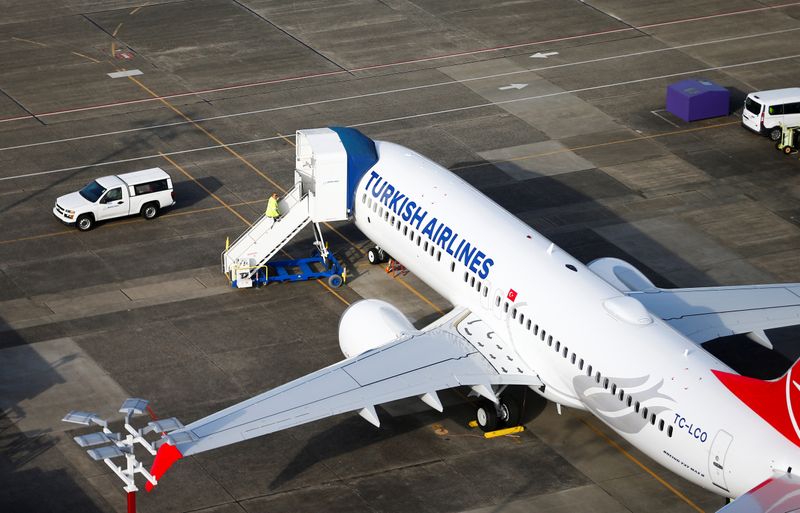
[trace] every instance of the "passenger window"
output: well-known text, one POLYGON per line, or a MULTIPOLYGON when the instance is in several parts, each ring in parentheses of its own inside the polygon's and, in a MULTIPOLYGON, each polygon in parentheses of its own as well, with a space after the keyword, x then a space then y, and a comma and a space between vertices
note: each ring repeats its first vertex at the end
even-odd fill
POLYGON ((568 348, 565 346, 564 345, 562 352, 562 356, 565 358, 567 358, 568 352, 568 348))
POLYGON ((618 396, 620 401, 623 401, 624 399, 624 390, 620 389, 619 392, 618 396))
POLYGON ((436 255, 436 259, 437 261, 441 261, 441 251, 438 251, 437 249, 436 255))
POLYGON ((373 204, 372 198, 369 198, 368 203, 368 208, 371 208, 373 204))
POLYGON ((774 105, 769 107, 768 111, 770 115, 780 115, 784 114, 784 105, 774 105))
POLYGON ((404 236, 407 235, 408 231, 408 227, 407 226, 403 226, 403 234, 404 236))
POLYGON ((603 387, 604 389, 608 389, 609 385, 609 378, 604 378, 603 381, 603 387))
POLYGON ((592 365, 588 365, 587 368, 587 376, 591 376, 592 374, 592 369, 593 371, 592 365))
POLYGON ((658 423, 658 429, 661 431, 665 430, 664 429, 664 420, 662 419, 660 419, 658 423))
MULTIPOLYGON (((450 268, 451 272, 454 272, 455 264, 455 262, 451 262, 450 268)), ((498 298, 498 307, 499 305, 499 296, 498 298)))
POLYGON ((423 249, 426 253, 428 250, 428 243, 426 240, 423 245, 423 249))
POLYGON ((534 331, 533 329, 534 335, 538 335, 539 329, 539 328, 538 324, 534 326, 534 331))
POLYGON ((362 204, 366 203, 367 195, 365 192, 362 196, 362 204))
POLYGON ((495 301, 495 305, 499 307, 500 306, 500 302, 501 300, 500 296, 497 296, 495 301))
MULTIPOLYGON (((560 341, 556 341, 555 347, 555 351, 558 352, 560 349, 560 341)), ((550 340, 548 338, 548 344, 550 344, 550 340)), ((552 338, 551 336, 550 338, 552 338)))
POLYGON ((517 310, 516 308, 512 308, 512 316, 511 314, 512 319, 516 319, 517 315, 517 310))
POLYGON ((387 221, 389 220, 389 210, 387 209, 384 213, 384 220, 387 221))
POLYGON ((573 364, 575 364, 576 360, 576 356, 573 352, 571 355, 570 362, 573 364))
POLYGON ((465 270, 464 275, 464 281, 467 282, 469 277, 468 271, 467 273, 465 270))
POLYGON ((532 320, 528 319, 526 325, 526 329, 529 330, 531 329, 532 320))
POLYGON ((416 245, 419 246, 420 246, 421 242, 421 238, 418 234, 417 236, 416 239, 416 245))
POLYGON ((616 394, 617 387, 616 384, 612 384, 611 389, 612 396, 614 394, 616 394))
POLYGON ((470 278, 470 286, 473 287, 474 287, 475 283, 475 277, 473 276, 471 277, 470 278))
POLYGON ((484 287, 483 292, 483 296, 486 297, 488 296, 488 287, 484 287))
POLYGON ((640 410, 640 405, 639 401, 636 401, 634 405, 634 410, 637 414, 640 410))
POLYGON ((372 208, 373 212, 377 212, 378 204, 377 202, 374 202, 372 206, 372 208))
POLYGON ((121 188, 115 188, 108 191, 104 199, 104 202, 107 203, 115 201, 118 201, 122 199, 121 188))
POLYGON ((524 314, 521 313, 519 317, 519 324, 522 325, 524 321, 524 314))
MULTIPOLYGON (((548 337, 548 345, 550 345, 551 344, 553 339, 552 335, 551 335, 549 336, 548 337)), ((555 349, 558 350, 558 348, 555 349)))
POLYGON ((509 304, 506 300, 506 302, 504 302, 504 313, 508 313, 509 309, 509 304))
POLYGON ((667 427, 667 433, 668 437, 672 437, 673 433, 673 426, 671 425, 667 427))
POLYGON ((798 103, 793 103, 785 104, 784 107, 784 114, 800 114, 800 102, 796 102, 798 103))
POLYGON ((633 401, 632 396, 629 395, 627 399, 627 406, 631 406, 633 401))
POLYGON ((651 425, 655 425, 656 421, 656 415, 651 413, 650 420, 651 425))
POLYGON ((395 223, 395 217, 393 214, 390 219, 390 224, 394 225, 395 223))
POLYGON ((584 360, 582 359, 580 359, 578 364, 579 370, 583 370, 584 366, 584 360))
POLYGON ((648 409, 649 408, 646 407, 642 408, 642 417, 645 419, 647 419, 648 415, 648 409))
POLYGON ((598 371, 595 376, 597 384, 598 382, 598 385, 601 381, 602 377, 600 372, 598 371))

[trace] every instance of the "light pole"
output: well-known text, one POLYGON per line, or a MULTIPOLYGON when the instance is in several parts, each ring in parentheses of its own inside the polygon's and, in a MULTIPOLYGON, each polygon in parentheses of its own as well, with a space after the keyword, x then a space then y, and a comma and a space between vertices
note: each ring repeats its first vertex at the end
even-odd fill
POLYGON ((152 455, 156 455, 156 446, 160 444, 147 441, 145 435, 154 432, 163 434, 183 427, 182 423, 175 418, 151 421, 145 427, 137 429, 131 425, 132 416, 144 414, 149 401, 136 398, 129 398, 124 401, 118 412, 125 414, 124 427, 126 433, 115 433, 109 429, 107 420, 101 419, 96 413, 80 411, 71 411, 61 420, 87 426, 94 425, 102 427, 101 431, 73 437, 80 447, 91 447, 109 444, 87 450, 88 456, 97 461, 102 460, 124 482, 124 489, 127 493, 127 513, 136 513, 136 493, 138 489, 135 483, 135 474, 140 473, 153 485, 157 484, 156 478, 149 473, 135 456, 135 445, 140 444, 152 455), (119 466, 111 460, 125 456, 125 467, 119 466))

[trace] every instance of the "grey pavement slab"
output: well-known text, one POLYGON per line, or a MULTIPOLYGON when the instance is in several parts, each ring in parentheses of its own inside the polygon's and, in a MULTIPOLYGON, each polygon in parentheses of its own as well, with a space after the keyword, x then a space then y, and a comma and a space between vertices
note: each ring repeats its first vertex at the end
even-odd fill
MULTIPOLYGON (((7 64, 0 88, 35 109, 79 109, 100 103, 148 100, 0 124, 0 312, 0 355, 23 355, 35 377, 15 384, 20 405, 39 405, 35 418, 42 429, 58 429, 64 408, 51 394, 87 383, 151 399, 155 414, 193 420, 341 358, 335 326, 348 302, 377 296, 397 305, 422 327, 449 306, 413 275, 400 282, 366 263, 361 252, 372 245, 352 224, 335 225, 355 246, 326 229, 326 238, 351 271, 349 285, 336 291, 344 302, 314 282, 234 291, 217 269, 225 238, 239 236, 245 223, 157 153, 181 152, 170 157, 236 212, 251 220, 275 187, 248 163, 284 188, 292 183, 294 147, 277 135, 329 124, 359 124, 367 135, 408 145, 474 184, 583 261, 609 255, 632 261, 659 285, 687 286, 797 280, 798 161, 775 152, 770 142, 739 127, 738 115, 690 123, 651 113, 663 109, 664 87, 676 78, 638 81, 659 74, 792 54, 792 48, 766 36, 587 63, 592 60, 798 26, 794 8, 771 9, 755 2, 592 2, 373 1, 266 0, 141 3, 107 0, 90 6, 74 1, 6 6, 0 25, 0 62, 7 64), (173 176, 178 204, 153 223, 136 218, 106 223, 86 234, 62 227, 49 213, 53 199, 99 176, 152 166, 161 165, 173 176), (139 82, 156 94, 223 88, 159 101, 130 79, 108 79, 104 73, 122 66, 140 68, 139 82), (248 162, 242 161, 172 109, 194 118, 235 115, 198 123, 248 162), (41 352, 56 340, 71 340, 78 358, 67 362, 65 344, 41 352), (112 58, 112 48, 131 51, 131 61, 112 58), (374 64, 381 67, 346 74, 341 68, 374 64), (636 31, 628 24, 671 23, 636 31), (498 89, 512 83, 528 83, 524 89, 498 89), (747 14, 713 15, 753 7, 747 14), (530 54, 559 51, 544 60, 530 54), (633 84, 593 88, 631 79, 633 84)), ((355 414, 343 415, 178 462, 154 494, 139 495, 140 511, 502 511, 639 511, 687 509, 684 503, 580 421, 587 417, 540 404, 519 436, 487 441, 465 425, 475 414, 462 389, 441 394, 447 407, 440 415, 413 398, 378 407, 383 427, 376 429, 355 414)), ((9 485, 0 491, 0 503, 25 511, 125 511, 124 494, 103 465, 89 460, 70 438, 83 430, 27 436, 8 413, 0 416, 0 468, 9 485), (39 492, 44 480, 66 498, 59 504, 39 492)), ((703 75, 732 88, 739 103, 745 90, 797 83, 799 69, 789 60, 731 68, 703 75)), ((708 512, 720 506, 718 498, 670 474, 612 435, 612 439, 708 512)), ((305 255, 311 242, 308 232, 286 248, 291 255, 305 255)), ((116 409, 118 401, 95 396, 81 406, 116 409)), ((14 115, 18 108, 8 98, 0 99, 0 117, 14 115)))
POLYGON ((481 156, 509 175, 518 180, 524 180, 544 176, 551 176, 594 168, 594 164, 568 150, 561 142, 549 140, 540 142, 505 148, 499 150, 480 152, 481 156))
POLYGON ((27 436, 36 437, 44 433, 65 431, 73 428, 59 420, 70 410, 94 411, 104 416, 112 415, 129 394, 112 378, 72 338, 63 338, 44 342, 0 349, 0 366, 3 370, 0 379, 0 407, 3 415, 15 423, 18 429, 27 436))

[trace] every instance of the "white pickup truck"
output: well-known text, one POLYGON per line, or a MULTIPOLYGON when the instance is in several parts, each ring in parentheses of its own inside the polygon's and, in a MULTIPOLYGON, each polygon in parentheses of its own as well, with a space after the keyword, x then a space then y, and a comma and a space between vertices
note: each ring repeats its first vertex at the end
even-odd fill
POLYGON ((146 219, 154 219, 161 209, 175 204, 172 181, 169 175, 159 167, 130 173, 98 178, 80 190, 57 198, 53 211, 56 218, 69 225, 75 225, 81 231, 91 230, 97 221, 132 215, 140 214, 146 219))

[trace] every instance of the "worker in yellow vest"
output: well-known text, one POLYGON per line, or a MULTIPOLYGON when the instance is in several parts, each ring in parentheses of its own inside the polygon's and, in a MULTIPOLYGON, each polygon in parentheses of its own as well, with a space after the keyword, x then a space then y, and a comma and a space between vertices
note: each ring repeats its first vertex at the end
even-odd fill
POLYGON ((268 200, 267 207, 265 213, 266 216, 271 218, 277 221, 280 216, 280 213, 278 207, 278 197, 277 193, 273 193, 268 200))

